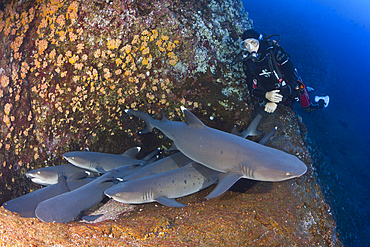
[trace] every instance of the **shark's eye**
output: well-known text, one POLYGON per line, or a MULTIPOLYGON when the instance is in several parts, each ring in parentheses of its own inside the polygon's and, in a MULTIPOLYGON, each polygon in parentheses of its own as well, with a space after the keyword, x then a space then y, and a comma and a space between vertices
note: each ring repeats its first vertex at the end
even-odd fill
POLYGON ((40 170, 39 172, 38 170, 37 174, 41 174, 40 170))
POLYGON ((76 157, 71 157, 72 160, 76 159, 74 158, 76 157))
POLYGON ((286 176, 291 176, 292 174, 293 173, 287 172, 286 171, 286 176))

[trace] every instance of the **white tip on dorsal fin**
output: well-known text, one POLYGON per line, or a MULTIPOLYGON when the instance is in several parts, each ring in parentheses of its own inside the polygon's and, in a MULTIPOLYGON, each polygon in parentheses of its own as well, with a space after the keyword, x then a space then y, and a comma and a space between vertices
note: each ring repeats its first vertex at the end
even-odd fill
POLYGON ((184 114, 186 118, 186 124, 193 127, 202 127, 206 126, 202 123, 202 121, 198 119, 195 115, 185 108, 185 107, 182 106, 180 107, 184 114))
POLYGON ((136 159, 136 155, 140 152, 141 148, 139 147, 134 147, 132 148, 131 148, 124 152, 122 155, 127 157, 129 158, 136 159))

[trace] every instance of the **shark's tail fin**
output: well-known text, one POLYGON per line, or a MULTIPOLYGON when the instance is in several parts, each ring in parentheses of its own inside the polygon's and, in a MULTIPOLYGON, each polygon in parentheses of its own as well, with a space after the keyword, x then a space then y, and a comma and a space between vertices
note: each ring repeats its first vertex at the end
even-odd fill
POLYGON ((132 110, 128 109, 126 109, 125 112, 131 116, 135 116, 141 118, 146 124, 146 125, 145 129, 140 132, 141 133, 143 134, 151 132, 154 127, 155 127, 155 122, 158 120, 153 119, 149 114, 139 111, 132 110))

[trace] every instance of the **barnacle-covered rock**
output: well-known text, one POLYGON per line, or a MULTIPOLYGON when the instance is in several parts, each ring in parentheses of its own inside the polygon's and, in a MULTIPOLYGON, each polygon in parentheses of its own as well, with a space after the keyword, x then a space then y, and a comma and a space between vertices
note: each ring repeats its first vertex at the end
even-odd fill
MULTIPOLYGON (((75 1, 71 0, 33 1, 9 2, 0 13, 0 123, 0 203, 37 188, 23 174, 29 170, 45 166, 62 164, 61 154, 74 150, 82 150, 87 147, 92 151, 120 153, 134 146, 142 146, 142 155, 159 146, 170 147, 170 140, 157 138, 158 132, 141 136, 136 133, 143 126, 141 121, 127 117, 122 111, 127 108, 140 109, 160 118, 160 108, 170 120, 184 120, 179 106, 185 105, 209 126, 229 132, 235 124, 244 129, 253 117, 253 108, 246 88, 243 84, 243 74, 240 66, 230 67, 229 63, 238 53, 238 39, 242 32, 252 24, 240 1, 224 0, 189 1, 171 0, 153 1, 145 0, 75 1)), ((322 196, 312 170, 303 178, 281 183, 260 183, 243 180, 237 183, 232 192, 208 201, 202 199, 210 190, 180 199, 184 203, 189 203, 189 208, 175 209, 151 204, 128 208, 133 211, 116 218, 121 204, 108 203, 105 210, 111 209, 113 216, 107 216, 110 220, 92 224, 75 222, 68 224, 46 224, 34 219, 24 219, 0 208, 0 242, 9 244, 60 245, 86 244, 91 245, 149 244, 212 245, 226 244, 245 245, 294 245, 298 243, 305 245, 329 245, 336 242, 335 223, 322 196)), ((267 133, 277 124, 280 130, 268 145, 296 155, 312 168, 309 153, 304 142, 303 125, 291 109, 282 107, 272 116, 265 116, 259 127, 267 133)))

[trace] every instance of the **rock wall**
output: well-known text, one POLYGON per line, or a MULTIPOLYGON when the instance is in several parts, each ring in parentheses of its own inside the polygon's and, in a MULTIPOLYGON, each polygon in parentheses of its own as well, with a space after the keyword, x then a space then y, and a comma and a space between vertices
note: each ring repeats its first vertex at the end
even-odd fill
MULTIPOLYGON (((0 13, 0 123, 0 203, 37 188, 23 175, 27 170, 64 163, 61 158, 63 152, 88 148, 92 151, 121 153, 133 146, 142 146, 141 157, 156 147, 170 148, 170 140, 158 138, 159 132, 141 136, 136 133, 144 126, 139 120, 128 118, 122 111, 127 108, 140 109, 160 118, 160 109, 164 109, 167 118, 171 120, 184 120, 179 106, 185 105, 209 126, 229 132, 235 124, 244 129, 254 115, 246 87, 242 84, 243 74, 240 66, 230 67, 228 63, 238 54, 238 38, 244 30, 252 25, 240 1, 191 1, 172 0, 150 1, 73 1, 69 0, 27 1, 8 3, 0 13)), ((243 180, 237 183, 232 190, 219 198, 208 200, 202 199, 210 190, 180 199, 182 203, 189 203, 189 208, 177 209, 150 204, 130 208, 130 213, 122 213, 120 218, 93 224, 75 222, 68 224, 46 224, 34 219, 24 219, 0 208, 0 243, 11 245, 100 245, 105 246, 137 244, 142 245, 171 244, 196 246, 225 245, 317 245, 324 246, 337 244, 334 220, 317 184, 304 138, 304 125, 290 108, 280 107, 274 115, 265 117, 259 127, 267 133, 278 124, 279 130, 268 145, 296 155, 312 169, 302 178, 280 183, 262 183, 243 180)))

